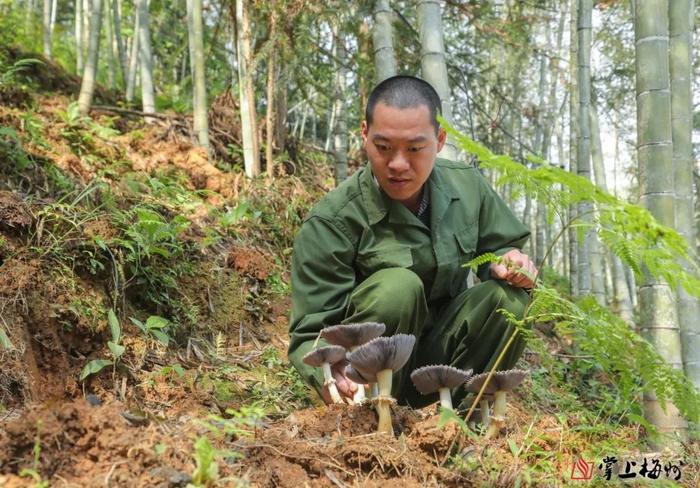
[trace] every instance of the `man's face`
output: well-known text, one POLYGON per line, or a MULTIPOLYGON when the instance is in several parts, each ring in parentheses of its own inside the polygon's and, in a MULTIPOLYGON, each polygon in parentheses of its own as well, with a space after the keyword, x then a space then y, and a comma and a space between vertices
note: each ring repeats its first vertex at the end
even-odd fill
POLYGON ((422 186, 428 178, 433 168, 437 154, 444 146, 446 135, 441 127, 437 135, 430 119, 430 112, 427 106, 422 104, 416 107, 400 109, 380 102, 374 108, 372 124, 368 127, 366 121, 361 122, 363 144, 371 164, 372 170, 382 188, 389 197, 402 203, 412 209, 417 206, 422 186))

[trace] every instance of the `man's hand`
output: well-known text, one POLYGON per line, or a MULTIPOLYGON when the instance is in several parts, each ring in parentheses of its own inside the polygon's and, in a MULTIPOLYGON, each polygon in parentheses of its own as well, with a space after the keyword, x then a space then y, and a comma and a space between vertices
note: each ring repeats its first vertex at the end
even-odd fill
POLYGON ((538 272, 536 267, 530 260, 528 256, 517 249, 513 249, 502 256, 500 264, 495 262, 490 264, 490 273, 493 278, 507 281, 511 285, 522 288, 532 288, 534 285, 534 279, 538 272))
MULTIPOLYGON (((357 390, 357 384, 345 377, 343 373, 345 366, 342 362, 336 364, 331 367, 332 374, 336 382, 336 386, 342 399, 352 401, 354 395, 357 390)), ((322 398, 326 404, 331 404, 333 403, 327 386, 324 386, 321 391, 322 398)))

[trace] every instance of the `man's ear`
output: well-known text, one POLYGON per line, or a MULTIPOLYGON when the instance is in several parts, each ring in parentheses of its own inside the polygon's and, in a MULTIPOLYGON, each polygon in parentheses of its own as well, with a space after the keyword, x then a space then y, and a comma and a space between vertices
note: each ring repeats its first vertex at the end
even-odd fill
POLYGON ((446 141, 447 135, 444 129, 445 128, 440 127, 438 131, 437 137, 438 139, 437 152, 441 151, 446 141))
POLYGON ((366 145, 369 127, 365 119, 361 123, 361 135, 363 147, 366 145))

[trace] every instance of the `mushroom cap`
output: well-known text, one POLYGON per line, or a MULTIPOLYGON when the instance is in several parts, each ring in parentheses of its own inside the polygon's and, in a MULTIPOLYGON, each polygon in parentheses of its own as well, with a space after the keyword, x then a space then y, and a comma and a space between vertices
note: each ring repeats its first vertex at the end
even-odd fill
POLYGON ((377 381, 376 376, 369 376, 361 374, 350 365, 348 365, 345 369, 344 373, 347 378, 354 382, 358 384, 364 384, 373 383, 377 381))
POLYGON ((303 362, 308 365, 316 367, 320 367, 324 363, 334 364, 344 359, 345 357, 346 351, 343 347, 335 345, 327 346, 316 349, 309 352, 303 357, 303 362))
MULTIPOLYGON (((512 370, 494 372, 484 392, 486 394, 492 395, 497 391, 509 391, 517 387, 528 375, 530 371, 518 369, 510 369, 512 370)), ((478 393, 487 377, 489 372, 487 372, 473 376, 465 385, 465 389, 470 392, 478 393)))
POLYGON ((328 343, 339 345, 348 349, 356 347, 382 335, 386 329, 385 323, 367 322, 365 323, 343 324, 326 327, 321 330, 321 337, 325 339, 328 343))
POLYGON ((374 376, 380 371, 390 369, 393 371, 400 369, 408 360, 415 344, 416 339, 414 335, 401 334, 397 334, 390 337, 382 337, 376 338, 352 351, 347 357, 355 370, 365 377, 374 376))
POLYGON ((411 374, 411 379, 416 388, 421 394, 425 395, 436 392, 441 388, 446 388, 453 389, 461 385, 468 380, 472 373, 472 370, 466 371, 446 365, 429 365, 414 370, 411 374))

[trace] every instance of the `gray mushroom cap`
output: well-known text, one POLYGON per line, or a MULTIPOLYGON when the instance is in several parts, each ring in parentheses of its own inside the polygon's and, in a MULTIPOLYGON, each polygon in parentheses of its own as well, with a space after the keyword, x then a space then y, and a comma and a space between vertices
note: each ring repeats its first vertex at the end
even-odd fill
POLYGON ((465 371, 451 366, 443 365, 429 365, 414 370, 411 374, 411 379, 416 388, 421 394, 426 395, 436 392, 441 388, 446 388, 453 389, 461 385, 467 381, 472 374, 472 370, 465 371))
POLYGON ((311 351, 303 357, 303 362, 308 365, 316 367, 320 367, 324 363, 334 364, 344 359, 345 359, 346 350, 342 346, 333 345, 319 348, 311 351))
POLYGON ((378 372, 389 369, 395 371, 401 368, 408 360, 415 344, 416 339, 414 335, 401 334, 397 334, 390 337, 379 337, 357 348, 347 356, 354 369, 364 376, 375 376, 378 372))
POLYGON ((370 376, 361 374, 350 365, 345 367, 345 376, 352 381, 358 384, 363 384, 374 383, 377 381, 376 376, 370 376))
MULTIPOLYGON (((510 391, 517 387, 529 374, 528 370, 512 369, 511 370, 494 372, 484 392, 485 394, 492 395, 497 391, 510 391)), ((489 373, 487 372, 472 377, 465 385, 465 389, 470 392, 477 393, 479 392, 489 373)))
POLYGON ((331 344, 339 345, 348 349, 356 347, 366 343, 371 340, 380 336, 385 332, 386 328, 385 323, 367 322, 366 323, 346 324, 335 325, 324 328, 321 332, 321 337, 331 344))

